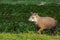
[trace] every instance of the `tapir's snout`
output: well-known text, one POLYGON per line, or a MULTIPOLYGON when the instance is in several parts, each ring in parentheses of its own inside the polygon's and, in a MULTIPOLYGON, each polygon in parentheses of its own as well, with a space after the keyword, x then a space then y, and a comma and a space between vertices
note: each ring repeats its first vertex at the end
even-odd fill
POLYGON ((30 19, 27 20, 30 21, 30 19))
POLYGON ((31 21, 29 17, 28 21, 31 21))

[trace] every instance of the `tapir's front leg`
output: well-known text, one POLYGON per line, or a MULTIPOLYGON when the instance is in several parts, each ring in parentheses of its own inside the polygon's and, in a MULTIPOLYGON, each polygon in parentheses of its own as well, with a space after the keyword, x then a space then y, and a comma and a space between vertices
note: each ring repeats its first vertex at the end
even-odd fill
POLYGON ((42 33, 40 32, 44 29, 40 28, 37 32, 40 34, 42 33))

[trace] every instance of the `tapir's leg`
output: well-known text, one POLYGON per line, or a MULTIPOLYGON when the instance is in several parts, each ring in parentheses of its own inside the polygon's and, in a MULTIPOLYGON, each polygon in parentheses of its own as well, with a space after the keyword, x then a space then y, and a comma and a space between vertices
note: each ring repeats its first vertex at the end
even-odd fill
POLYGON ((44 29, 40 28, 37 32, 40 34, 42 33, 40 32, 44 29))
POLYGON ((57 33, 54 32, 56 28, 56 27, 51 28, 53 29, 49 29, 51 30, 51 34, 55 35, 57 33))
POLYGON ((54 29, 50 29, 51 33, 49 34, 54 34, 54 29))

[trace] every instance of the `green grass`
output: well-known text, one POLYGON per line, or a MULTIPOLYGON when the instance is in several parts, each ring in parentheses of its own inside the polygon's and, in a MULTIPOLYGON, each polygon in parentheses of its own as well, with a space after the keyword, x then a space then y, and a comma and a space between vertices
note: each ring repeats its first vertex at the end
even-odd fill
POLYGON ((13 34, 7 33, 1 33, 0 36, 0 40, 60 40, 60 35, 53 36, 44 34, 40 34, 42 35, 35 33, 23 33, 15 34, 11 33, 13 34))

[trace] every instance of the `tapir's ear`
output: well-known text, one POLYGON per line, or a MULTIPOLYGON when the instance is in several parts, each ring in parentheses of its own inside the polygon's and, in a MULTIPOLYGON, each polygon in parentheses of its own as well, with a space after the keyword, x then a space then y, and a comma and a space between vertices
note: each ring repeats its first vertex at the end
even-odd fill
POLYGON ((38 13, 33 13, 33 15, 38 15, 38 13))
POLYGON ((38 13, 31 12, 32 15, 38 15, 38 13))

